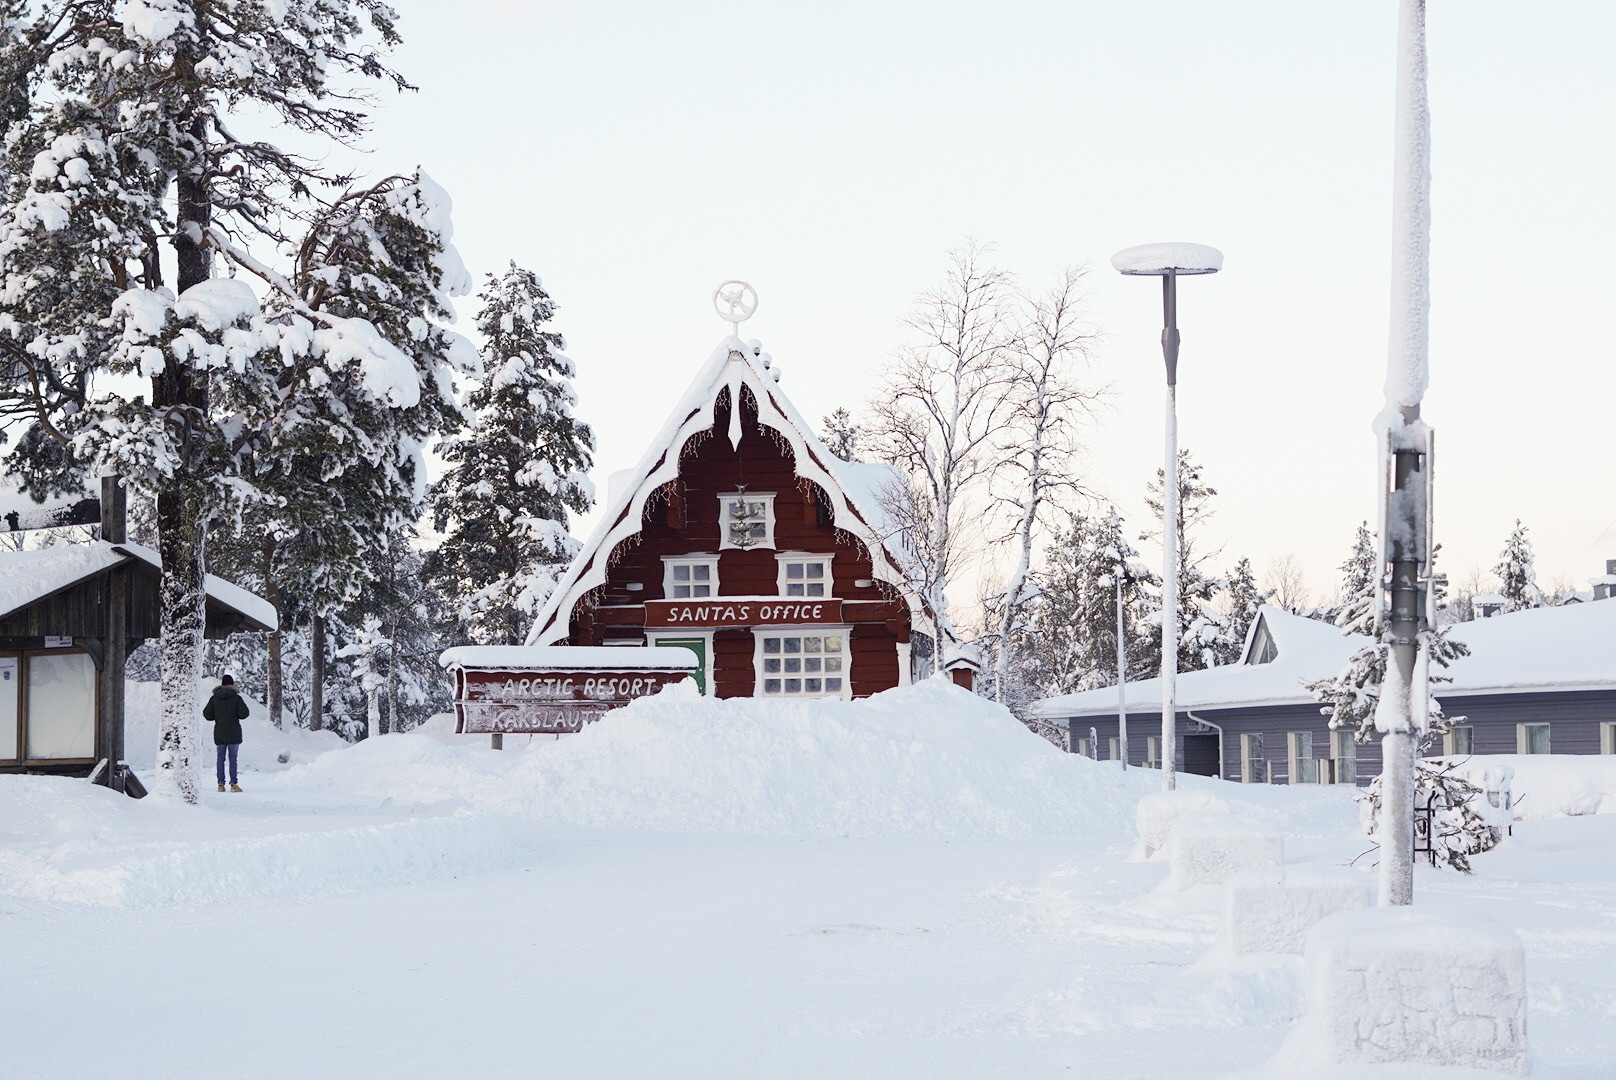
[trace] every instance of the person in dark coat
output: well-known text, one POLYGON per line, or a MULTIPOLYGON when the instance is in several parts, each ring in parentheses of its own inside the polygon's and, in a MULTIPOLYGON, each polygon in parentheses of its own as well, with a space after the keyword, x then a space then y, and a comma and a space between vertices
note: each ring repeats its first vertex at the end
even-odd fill
POLYGON ((224 674, 203 711, 204 718, 214 724, 214 741, 216 745, 216 772, 219 792, 226 791, 226 761, 229 766, 229 790, 238 793, 242 791, 237 782, 238 749, 244 738, 240 721, 249 715, 248 706, 238 693, 230 674, 224 674))

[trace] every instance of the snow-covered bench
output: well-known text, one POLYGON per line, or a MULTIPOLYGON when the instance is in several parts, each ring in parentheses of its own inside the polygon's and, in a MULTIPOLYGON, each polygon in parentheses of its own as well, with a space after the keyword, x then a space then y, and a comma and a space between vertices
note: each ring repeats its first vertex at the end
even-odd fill
POLYGON ((1339 912, 1369 907, 1372 897, 1371 881, 1365 874, 1342 867, 1273 867, 1236 873, 1226 884, 1220 945, 1235 954, 1271 953, 1303 955, 1308 930, 1322 919, 1339 912))
POLYGON ((1181 817, 1172 829, 1168 842, 1170 870, 1167 882, 1170 888, 1184 890, 1200 885, 1220 885, 1240 871, 1263 867, 1275 867, 1283 865, 1283 840, 1280 834, 1245 823, 1228 814, 1203 813, 1181 817))

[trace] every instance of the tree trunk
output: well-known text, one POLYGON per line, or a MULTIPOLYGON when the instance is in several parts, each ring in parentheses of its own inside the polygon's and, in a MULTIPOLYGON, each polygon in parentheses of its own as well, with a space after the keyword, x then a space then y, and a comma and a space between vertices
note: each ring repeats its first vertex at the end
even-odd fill
POLYGON ((268 662, 266 681, 267 705, 270 719, 276 728, 284 728, 281 614, 281 604, 278 586, 272 570, 275 542, 273 538, 266 538, 262 546, 265 589, 265 598, 276 611, 276 628, 267 638, 268 662))
POLYGON ((317 613, 311 618, 311 669, 310 712, 309 727, 311 731, 321 730, 323 722, 323 686, 325 674, 325 626, 323 616, 317 613))
POLYGON ((398 706, 397 685, 397 621, 395 616, 389 629, 387 691, 387 709, 380 723, 380 733, 385 734, 397 730, 397 710, 398 706))
POLYGON ((160 493, 157 500, 159 544, 163 567, 160 595, 160 644, 159 667, 162 704, 154 792, 195 804, 198 800, 196 760, 199 745, 197 690, 204 626, 204 592, 203 531, 200 488, 180 480, 174 488, 160 493))

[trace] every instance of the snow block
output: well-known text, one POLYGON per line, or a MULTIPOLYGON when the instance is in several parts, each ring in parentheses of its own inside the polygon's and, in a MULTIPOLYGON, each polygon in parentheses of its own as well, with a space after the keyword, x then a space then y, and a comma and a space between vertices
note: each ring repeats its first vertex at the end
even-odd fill
POLYGON ((1171 869, 1167 881, 1168 888, 1183 890, 1199 885, 1222 884, 1240 871, 1265 867, 1277 867, 1283 865, 1283 839, 1279 834, 1241 822, 1229 814, 1205 813, 1182 817, 1173 828, 1168 841, 1168 850, 1171 869))
POLYGON ((1227 880, 1225 892, 1221 942, 1230 952, 1239 955, 1265 953, 1303 955, 1308 931, 1318 921, 1339 912, 1370 907, 1373 889, 1366 874, 1340 867, 1301 867, 1284 869, 1276 868, 1243 871, 1227 880))
POLYGON ((1140 799, 1136 809, 1136 823, 1139 841, 1129 861, 1144 861, 1162 857, 1173 825, 1182 817, 1191 814, 1211 812, 1226 813, 1229 809, 1228 804, 1220 797, 1207 791, 1191 789, 1177 789, 1149 794, 1140 799))
POLYGON ((1526 993, 1524 947, 1518 935, 1500 923, 1470 914, 1458 921, 1413 907, 1350 910, 1321 920, 1308 932, 1304 964, 1309 1009, 1295 1038, 1323 1059, 1319 1063, 1356 1069, 1383 1064, 1415 1065, 1525 1075, 1531 1070, 1526 1037, 1526 993))

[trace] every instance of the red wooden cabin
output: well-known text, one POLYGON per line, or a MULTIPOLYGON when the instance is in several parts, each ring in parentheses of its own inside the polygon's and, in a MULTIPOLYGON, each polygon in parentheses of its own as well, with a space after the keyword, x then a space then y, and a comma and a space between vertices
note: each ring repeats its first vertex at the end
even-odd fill
POLYGON ((609 495, 605 514, 541 613, 528 644, 588 646, 682 646, 696 652, 702 691, 721 697, 861 697, 910 682, 915 668, 930 669, 923 605, 900 569, 901 549, 886 522, 881 489, 902 480, 887 466, 843 462, 832 456, 782 393, 766 354, 731 337, 716 350, 637 467, 609 495))

